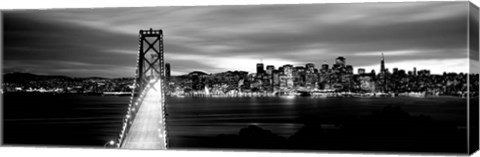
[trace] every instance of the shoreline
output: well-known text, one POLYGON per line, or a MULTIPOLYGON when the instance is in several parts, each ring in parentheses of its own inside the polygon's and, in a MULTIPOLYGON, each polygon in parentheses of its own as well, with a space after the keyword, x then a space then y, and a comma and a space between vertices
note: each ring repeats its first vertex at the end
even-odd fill
MULTIPOLYGON (((313 95, 291 94, 285 94, 263 93, 253 93, 231 94, 209 94, 209 95, 202 93, 177 94, 166 94, 167 97, 175 97, 179 98, 188 97, 200 97, 217 98, 250 97, 276 97, 293 98, 298 97, 321 98, 393 98, 400 97, 423 98, 459 98, 466 99, 466 97, 459 96, 453 95, 430 95, 426 94, 422 95, 396 95, 392 93, 375 93, 377 94, 369 93, 343 93, 340 92, 336 93, 322 93, 322 95, 313 95)), ((5 92, 1 95, 19 94, 36 95, 74 95, 97 96, 102 96, 113 97, 111 96, 121 97, 132 96, 132 92, 127 92, 120 94, 91 93, 67 93, 45 92, 5 92)), ((470 98, 479 98, 479 96, 473 96, 470 98)))

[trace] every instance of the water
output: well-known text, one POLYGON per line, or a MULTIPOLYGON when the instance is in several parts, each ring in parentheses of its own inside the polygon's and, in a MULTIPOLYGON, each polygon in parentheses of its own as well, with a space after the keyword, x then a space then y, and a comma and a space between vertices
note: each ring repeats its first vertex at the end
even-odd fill
MULTIPOLYGON (((430 116, 436 124, 448 125, 454 128, 466 127, 466 100, 457 98, 449 97, 419 98, 402 97, 392 98, 324 98, 298 97, 292 98, 276 97, 256 98, 252 98, 169 98, 167 111, 169 114, 167 118, 169 141, 169 146, 172 148, 208 147, 224 147, 209 142, 222 134, 229 134, 238 135, 240 130, 250 125, 255 125, 287 139, 304 127, 306 123, 317 122, 321 124, 324 128, 334 127, 364 117, 370 116, 376 111, 380 111, 387 106, 398 106, 412 116, 417 116, 421 115, 430 116)), ((454 143, 460 143, 464 142, 466 138, 463 139, 451 142, 454 143)), ((457 139, 458 135, 452 135, 448 140, 457 139)), ((439 140, 445 140, 446 137, 435 137, 439 140)), ((448 133, 437 136, 450 136, 448 133)), ((436 148, 432 148, 431 151, 436 151, 436 148)), ((459 136, 462 138, 462 132, 459 136)), ((393 134, 388 136, 397 136, 393 134)))
POLYGON ((8 93, 4 95, 3 109, 4 121, 4 144, 9 145, 24 145, 47 146, 64 146, 101 147, 110 140, 115 139, 119 134, 122 123, 122 119, 127 110, 126 106, 128 106, 129 97, 74 95, 28 94, 12 94, 8 93))
MULTIPOLYGON (((166 103, 168 140, 170 148, 216 148, 219 135, 239 135, 239 130, 250 125, 255 125, 284 139, 288 139, 298 132, 307 124, 313 122, 318 123, 326 130, 334 130, 338 127, 344 127, 356 120, 371 116, 373 112, 380 111, 387 106, 399 106, 411 116, 425 115, 430 116, 436 124, 452 126, 455 134, 438 134, 445 138, 456 140, 450 143, 457 145, 465 140, 457 140, 458 137, 463 137, 463 132, 454 129, 466 127, 466 100, 452 97, 416 98, 399 97, 395 98, 320 98, 304 97, 286 98, 282 97, 244 98, 181 98, 169 97, 166 103)), ((73 95, 4 94, 4 143, 8 145, 29 145, 101 147, 108 141, 117 137, 122 124, 122 119, 127 110, 129 97, 73 95)), ((433 151, 440 148, 431 146, 433 151)), ((457 148, 450 151, 459 151, 457 148)))

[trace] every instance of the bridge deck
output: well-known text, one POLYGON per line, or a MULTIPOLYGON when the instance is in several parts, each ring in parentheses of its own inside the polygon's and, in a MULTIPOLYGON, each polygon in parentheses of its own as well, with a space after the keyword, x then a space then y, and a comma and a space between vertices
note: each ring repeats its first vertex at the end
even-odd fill
POLYGON ((161 105, 161 96, 160 98, 161 89, 158 84, 157 88, 149 88, 142 102, 138 112, 128 133, 121 147, 131 149, 165 149, 165 142, 163 134, 164 130, 163 123, 162 119, 163 109, 161 105))

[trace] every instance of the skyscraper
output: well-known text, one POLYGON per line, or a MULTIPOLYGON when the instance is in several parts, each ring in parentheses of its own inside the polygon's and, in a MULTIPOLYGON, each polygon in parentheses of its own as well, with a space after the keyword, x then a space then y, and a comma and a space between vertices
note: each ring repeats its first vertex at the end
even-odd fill
POLYGON ((363 68, 359 68, 358 70, 358 74, 365 74, 365 69, 363 68))
POLYGON ((322 64, 321 69, 322 74, 323 73, 328 71, 329 65, 327 64, 322 64))
POLYGON ((285 64, 283 70, 284 68, 284 74, 288 76, 289 77, 293 77, 293 65, 289 64, 286 65, 285 64))
POLYGON ((346 69, 347 74, 353 74, 353 66, 352 65, 348 65, 347 64, 346 69))
POLYGON ((274 66, 272 65, 268 65, 266 68, 266 72, 268 75, 272 75, 274 68, 274 66))
POLYGON ((380 71, 381 74, 384 74, 385 72, 384 58, 384 54, 382 52, 382 57, 380 71))
POLYGON ((256 71, 257 75, 264 73, 264 64, 263 63, 259 63, 258 62, 256 71))
POLYGON ((306 73, 314 73, 315 65, 313 63, 309 63, 305 65, 306 71, 306 73))
POLYGON ((286 77, 285 80, 286 78, 286 87, 288 88, 292 88, 294 84, 293 81, 293 65, 287 64, 288 65, 284 65, 284 73, 286 77))
POLYGON ((393 68, 393 73, 394 75, 399 73, 397 72, 399 71, 398 68, 393 68))
POLYGON ((335 64, 339 65, 341 67, 345 67, 345 60, 347 59, 342 56, 340 56, 336 58, 336 60, 335 64))
POLYGON ((273 85, 275 86, 279 86, 280 82, 279 77, 280 74, 279 70, 273 70, 272 74, 273 76, 273 85))
POLYGON ((386 72, 384 60, 384 55, 382 52, 382 57, 380 71, 381 76, 382 86, 381 88, 383 92, 386 92, 387 88, 387 81, 386 72))

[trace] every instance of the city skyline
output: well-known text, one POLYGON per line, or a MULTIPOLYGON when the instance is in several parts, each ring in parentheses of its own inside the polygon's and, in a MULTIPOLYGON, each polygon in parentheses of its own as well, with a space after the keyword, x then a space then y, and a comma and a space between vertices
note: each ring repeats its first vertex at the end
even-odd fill
POLYGON ((286 64, 299 65, 314 63, 317 69, 325 61, 331 66, 337 56, 347 57, 347 64, 353 65, 355 74, 358 68, 379 71, 380 67, 381 53, 385 53, 385 67, 389 69, 395 68, 409 70, 414 68, 431 70, 432 74, 440 74, 444 72, 468 72, 469 64, 466 34, 467 30, 467 2, 412 2, 406 3, 323 4, 226 6, 164 7, 49 10, 28 10, 4 11, 5 48, 4 53, 4 72, 27 72, 39 74, 62 75, 81 77, 95 76, 110 77, 134 77, 138 43, 137 34, 139 29, 164 29, 165 62, 170 63, 172 75, 185 74, 194 71, 204 71, 210 73, 238 70, 255 73, 255 65, 262 60, 264 65, 272 65, 279 67, 286 64), (141 17, 159 17, 153 19, 141 17))
MULTIPOLYGON (((283 64, 279 64, 279 66, 268 64, 263 63, 263 59, 261 59, 260 62, 256 63, 256 68, 252 71, 247 71, 240 69, 226 69, 226 71, 220 71, 213 73, 207 71, 201 70, 196 70, 180 74, 174 75, 171 74, 171 63, 165 63, 166 73, 164 74, 168 77, 173 76, 173 77, 178 76, 187 75, 194 72, 203 72, 207 74, 216 74, 220 73, 237 71, 242 72, 246 72, 249 74, 258 74, 259 66, 261 63, 263 72, 267 71, 269 66, 272 66, 273 70, 277 70, 282 67, 289 66, 296 68, 301 67, 307 69, 307 64, 313 65, 314 70, 321 70, 323 65, 327 65, 327 70, 333 70, 332 68, 334 67, 337 61, 330 63, 326 61, 320 64, 310 63, 305 63, 289 64, 287 63, 283 64)), ((383 67, 386 72, 391 73, 395 70, 403 70, 405 73, 410 72, 416 74, 416 72, 426 70, 431 74, 435 75, 439 75, 451 73, 460 74, 462 73, 467 74, 471 74, 468 72, 450 72, 446 71, 443 73, 431 73, 431 69, 419 68, 415 67, 414 65, 412 69, 404 69, 396 67, 391 67, 385 66, 385 62, 383 67)), ((382 58, 379 65, 378 63, 379 68, 375 68, 373 67, 370 69, 362 67, 355 67, 352 65, 348 64, 348 62, 343 62, 344 66, 352 66, 354 70, 352 71, 354 75, 363 74, 368 74, 372 73, 379 74, 382 72, 382 60, 385 61, 382 58), (362 71, 361 73, 358 71, 362 71)), ((102 76, 86 76, 83 78, 93 78, 100 77, 102 76)), ((24 72, 13 71, 7 73, 24 73, 24 72)), ((344 56, 339 56, 333 60, 338 60, 339 57, 346 59, 344 56)), ((41 75, 43 74, 33 73, 32 74, 41 75)), ((116 77, 118 78, 128 78, 126 77, 116 77)), ((470 73, 472 74, 476 74, 478 73, 470 73)), ((72 77, 68 75, 64 76, 72 77)), ((30 72, 25 72, 26 74, 30 72)), ((63 75, 58 75, 61 76, 63 75)), ((83 77, 78 77, 81 78, 83 77)))

